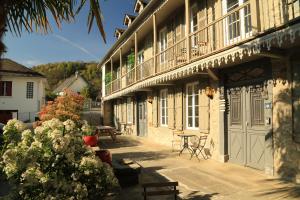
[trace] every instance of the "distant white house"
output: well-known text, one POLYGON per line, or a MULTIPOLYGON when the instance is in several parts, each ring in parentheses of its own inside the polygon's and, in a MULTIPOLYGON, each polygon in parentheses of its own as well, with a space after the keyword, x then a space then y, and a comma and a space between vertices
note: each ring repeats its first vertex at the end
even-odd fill
POLYGON ((70 77, 65 80, 54 89, 53 92, 54 93, 57 95, 62 95, 64 90, 67 89, 68 89, 74 92, 79 93, 81 92, 83 88, 87 87, 89 85, 87 81, 80 75, 76 71, 75 75, 74 75, 70 77))
POLYGON ((46 78, 42 75, 24 66, 9 59, 1 59, 0 62, 0 123, 6 123, 9 119, 16 118, 25 122, 30 122, 34 121, 38 113, 45 102, 45 92, 46 78))

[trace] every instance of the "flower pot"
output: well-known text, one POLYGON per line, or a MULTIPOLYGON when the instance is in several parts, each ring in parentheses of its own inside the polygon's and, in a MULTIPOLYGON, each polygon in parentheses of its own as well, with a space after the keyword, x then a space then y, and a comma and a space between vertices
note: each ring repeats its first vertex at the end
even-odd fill
POLYGON ((107 163, 111 166, 112 166, 112 158, 111 154, 109 150, 98 150, 97 152, 96 150, 96 155, 102 160, 100 161, 107 163))
POLYGON ((93 146, 97 146, 98 142, 98 140, 97 136, 83 136, 84 143, 88 146, 95 147, 93 146))

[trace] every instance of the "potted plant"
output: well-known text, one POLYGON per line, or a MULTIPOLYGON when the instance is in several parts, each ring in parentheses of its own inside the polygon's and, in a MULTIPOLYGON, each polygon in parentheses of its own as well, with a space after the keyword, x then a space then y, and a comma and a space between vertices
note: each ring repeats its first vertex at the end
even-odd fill
POLYGON ((88 146, 94 147, 97 146, 98 142, 98 138, 96 134, 95 136, 95 129, 89 125, 87 125, 89 124, 85 121, 81 128, 82 132, 83 138, 84 143, 88 146))

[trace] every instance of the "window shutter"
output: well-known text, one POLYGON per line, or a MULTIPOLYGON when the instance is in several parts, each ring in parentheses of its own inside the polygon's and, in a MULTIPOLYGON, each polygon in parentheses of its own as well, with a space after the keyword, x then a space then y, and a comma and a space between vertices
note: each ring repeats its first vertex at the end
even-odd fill
POLYGON ((132 105, 131 109, 132 113, 132 123, 135 124, 136 116, 136 112, 135 114, 136 110, 136 98, 132 98, 131 101, 131 105, 132 105))
POLYGON ((4 94, 4 82, 2 81, 0 81, 0 96, 3 96, 4 94))
MULTIPOLYGON (((205 1, 200 1, 198 7, 199 7, 198 18, 198 30, 203 29, 206 25, 206 19, 207 21, 206 12, 205 1)), ((199 42, 207 42, 207 31, 206 29, 202 31, 197 35, 199 35, 199 42)))
POLYGON ((180 87, 176 87, 175 92, 175 125, 177 130, 183 130, 183 95, 182 88, 180 87))
POLYGON ((10 81, 6 82, 6 96, 12 96, 12 83, 13 82, 10 81))
POLYGON ((152 102, 153 106, 152 104, 153 119, 153 127, 158 127, 158 112, 157 114, 158 108, 158 98, 156 90, 154 93, 153 91, 153 104, 152 102))
POLYGON ((168 23, 167 30, 167 47, 169 47, 173 45, 173 34, 174 36, 173 24, 171 21, 169 25, 168 23))
POLYGON ((123 99, 122 107, 123 107, 122 111, 123 119, 123 123, 126 123, 127 119, 126 105, 126 99, 123 99))
POLYGON ((167 104, 168 108, 168 126, 170 129, 174 129, 175 128, 174 117, 175 112, 174 111, 174 93, 172 88, 168 88, 168 106, 167 104))
POLYGON ((204 82, 200 82, 199 87, 199 131, 203 133, 209 133, 209 131, 210 115, 209 108, 210 101, 209 98, 205 93, 205 89, 208 85, 208 81, 204 82))

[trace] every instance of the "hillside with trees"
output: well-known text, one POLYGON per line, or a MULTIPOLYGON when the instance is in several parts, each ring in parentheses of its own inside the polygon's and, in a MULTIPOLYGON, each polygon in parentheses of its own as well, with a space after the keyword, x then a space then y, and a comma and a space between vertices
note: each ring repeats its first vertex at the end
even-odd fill
POLYGON ((47 89, 46 87, 47 96, 50 97, 53 95, 52 92, 55 87, 66 79, 75 74, 76 70, 81 75, 88 81, 90 86, 83 92, 94 100, 100 94, 101 88, 101 69, 97 67, 97 63, 74 62, 61 62, 59 63, 52 63, 35 66, 32 69, 42 74, 47 78, 48 84, 47 89))

